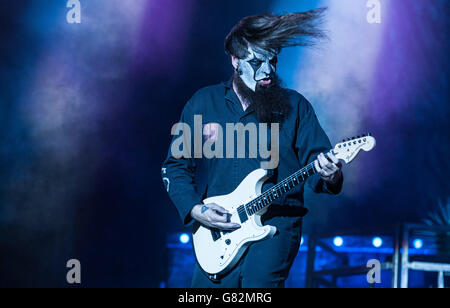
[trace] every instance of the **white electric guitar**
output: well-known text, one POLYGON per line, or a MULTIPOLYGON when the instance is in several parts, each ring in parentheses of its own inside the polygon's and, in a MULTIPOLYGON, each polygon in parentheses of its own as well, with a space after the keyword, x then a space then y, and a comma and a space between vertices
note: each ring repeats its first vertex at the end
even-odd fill
MULTIPOLYGON (((267 211, 270 204, 296 186, 303 182, 309 177, 316 173, 313 161, 306 166, 263 193, 261 192, 263 184, 268 178, 268 170, 258 169, 249 174, 233 192, 227 195, 212 197, 204 200, 203 204, 215 203, 229 211, 231 216, 229 221, 239 223, 242 227, 231 232, 212 229, 196 223, 193 232, 193 244, 197 260, 202 269, 213 277, 227 272, 238 262, 248 246, 254 242, 263 240, 272 237, 276 231, 275 226, 262 225, 260 217, 267 211)), ((370 151, 375 147, 376 140, 369 134, 345 140, 336 145, 332 152, 336 157, 348 164, 352 161, 361 150, 370 151)))

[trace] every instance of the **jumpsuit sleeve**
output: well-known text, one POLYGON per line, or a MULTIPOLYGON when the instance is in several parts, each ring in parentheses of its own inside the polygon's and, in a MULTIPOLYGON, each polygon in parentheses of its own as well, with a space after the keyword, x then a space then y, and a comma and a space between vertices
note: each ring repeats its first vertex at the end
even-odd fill
POLYGON ((184 226, 188 226, 193 223, 193 219, 190 214, 191 211, 194 206, 203 202, 201 196, 197 191, 195 180, 196 162, 194 155, 193 139, 194 139, 194 115, 193 107, 195 103, 195 95, 185 106, 180 119, 179 123, 175 124, 172 130, 173 137, 166 160, 163 162, 161 171, 164 184, 169 196, 176 208, 184 226))

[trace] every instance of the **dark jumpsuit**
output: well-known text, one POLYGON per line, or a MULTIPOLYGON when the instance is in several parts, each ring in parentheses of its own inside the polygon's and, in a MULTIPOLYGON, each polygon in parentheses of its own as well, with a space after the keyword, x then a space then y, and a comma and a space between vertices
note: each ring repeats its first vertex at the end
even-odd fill
MULTIPOLYGON (((194 115, 202 115, 202 124, 219 123, 223 129, 223 144, 226 148, 226 123, 259 124, 252 109, 244 111, 240 102, 232 87, 231 79, 220 84, 203 88, 196 92, 184 107, 180 123, 186 123, 191 129, 190 157, 175 158, 170 151, 162 167, 162 176, 170 197, 176 207, 184 225, 189 227, 194 223, 189 211, 206 198, 231 193, 249 173, 261 167, 262 157, 250 158, 248 147, 249 140, 246 135, 245 158, 237 158, 237 153, 231 158, 201 159, 205 165, 206 187, 202 192, 197 191, 196 178, 196 171, 200 158, 191 158, 194 154, 194 115)), ((196 263, 191 287, 251 288, 266 287, 283 287, 300 246, 302 217, 308 212, 303 206, 304 202, 303 194, 305 185, 301 184, 273 203, 262 217, 262 222, 277 227, 277 232, 273 238, 252 244, 236 266, 228 273, 217 281, 210 280, 196 263)), ((293 90, 285 89, 291 109, 287 116, 280 125, 279 140, 279 166, 272 171, 272 177, 266 181, 262 190, 264 191, 303 167, 315 159, 319 153, 331 150, 330 142, 320 125, 311 104, 300 94, 293 90)), ((317 174, 306 180, 314 191, 320 193, 338 194, 342 187, 342 181, 330 188, 317 174)), ((270 149, 270 123, 267 135, 270 149)), ((174 134, 172 142, 180 136, 174 134)), ((237 137, 233 150, 237 150, 237 137)), ((223 150, 225 158, 227 150, 223 150)))

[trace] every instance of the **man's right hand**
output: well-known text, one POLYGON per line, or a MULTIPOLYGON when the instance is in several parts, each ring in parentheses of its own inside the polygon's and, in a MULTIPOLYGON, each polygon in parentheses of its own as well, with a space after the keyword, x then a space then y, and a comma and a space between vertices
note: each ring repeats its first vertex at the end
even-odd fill
POLYGON ((191 215, 195 220, 204 225, 208 227, 220 229, 221 230, 232 231, 240 228, 240 224, 230 222, 229 218, 229 214, 227 210, 220 206, 214 203, 209 204, 200 204, 195 206, 191 211, 191 215))

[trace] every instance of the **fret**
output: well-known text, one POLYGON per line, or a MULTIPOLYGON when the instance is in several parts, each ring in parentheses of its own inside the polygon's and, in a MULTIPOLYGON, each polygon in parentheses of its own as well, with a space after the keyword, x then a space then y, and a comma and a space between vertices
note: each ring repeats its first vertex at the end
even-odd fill
POLYGON ((278 198, 279 196, 276 190, 276 189, 273 188, 272 190, 272 194, 273 194, 275 198, 278 198))
POLYGON ((258 210, 258 211, 262 209, 264 207, 262 203, 260 202, 258 202, 256 206, 258 210))
POLYGON ((253 215, 252 206, 252 204, 250 203, 246 205, 246 209, 249 214, 249 215, 253 215))
POLYGON ((240 218, 241 223, 243 223, 248 220, 248 216, 245 210, 245 207, 243 206, 239 206, 237 210, 239 218, 240 218))
POLYGON ((252 210, 255 214, 258 210, 258 207, 256 203, 254 201, 252 204, 252 210))
POLYGON ((250 202, 243 207, 244 214, 238 211, 239 215, 252 215, 258 212, 269 205, 275 200, 281 197, 286 193, 316 173, 313 161, 311 163, 305 166, 301 169, 261 194, 261 195, 250 202))
POLYGON ((311 164, 310 167, 311 174, 309 175, 314 175, 315 173, 315 168, 313 164, 311 164))

